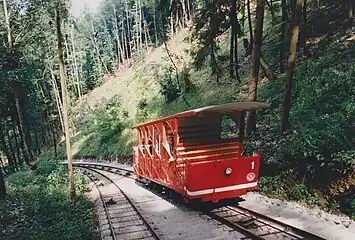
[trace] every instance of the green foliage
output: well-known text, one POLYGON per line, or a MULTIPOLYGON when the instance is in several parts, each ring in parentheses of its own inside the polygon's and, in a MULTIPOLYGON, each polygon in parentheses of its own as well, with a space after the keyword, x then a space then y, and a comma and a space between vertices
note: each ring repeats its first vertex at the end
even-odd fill
POLYGON ((352 219, 355 219, 355 199, 352 199, 351 204, 350 212, 351 212, 352 219))
POLYGON ((156 71, 156 77, 160 86, 160 93, 165 97, 165 103, 171 103, 176 100, 181 96, 183 96, 189 93, 193 93, 196 89, 194 84, 192 83, 190 78, 189 69, 185 67, 182 70, 178 71, 171 66, 167 66, 163 65, 164 66, 160 66, 160 71, 156 71))
POLYGON ((310 197, 310 194, 307 188, 304 184, 297 184, 293 186, 290 192, 290 193, 289 197, 294 200, 299 201, 304 200, 310 197))
POLYGON ((194 20, 195 26, 192 35, 192 39, 196 42, 191 54, 194 60, 193 64, 196 69, 201 69, 209 55, 210 64, 213 74, 215 74, 218 72, 218 68, 215 55, 218 49, 218 45, 216 43, 216 38, 229 28, 230 24, 229 19, 227 15, 227 11, 222 11, 222 6, 228 2, 224 0, 214 0, 210 1, 196 1, 196 12, 194 20))
POLYGON ((172 67, 168 67, 163 70, 163 75, 159 78, 158 82, 159 82, 161 88, 160 90, 161 94, 165 97, 165 103, 169 103, 178 99, 181 93, 179 89, 179 80, 174 71, 172 67))
POLYGON ((8 192, 8 199, 0 202, 0 224, 3 230, 0 234, 0 238, 11 239, 49 239, 53 238, 62 239, 98 239, 95 223, 92 217, 92 204, 85 198, 84 194, 87 189, 87 182, 85 177, 79 173, 75 173, 76 196, 73 202, 68 199, 68 190, 69 183, 67 170, 64 167, 53 161, 47 161, 47 159, 41 159, 38 163, 38 168, 35 172, 21 171, 9 176, 7 180, 8 192))
POLYGON ((334 153, 331 156, 331 160, 323 164, 327 164, 329 168, 330 167, 335 170, 336 169, 341 171, 343 169, 354 169, 355 167, 355 150, 342 150, 342 151, 334 153))
MULTIPOLYGON (((353 172, 355 155, 352 145, 352 135, 354 108, 352 96, 355 91, 353 80, 355 70, 354 59, 348 58, 355 53, 353 48, 349 48, 341 44, 327 45, 327 47, 319 46, 320 49, 326 48, 325 52, 321 51, 313 58, 297 63, 293 84, 291 118, 292 129, 284 136, 279 135, 279 113, 281 108, 283 93, 282 94, 284 75, 278 80, 264 85, 259 89, 258 100, 271 102, 277 110, 259 112, 259 131, 250 139, 250 143, 255 146, 263 156, 261 174, 276 174, 283 177, 282 173, 294 168, 295 171, 291 174, 295 179, 302 180, 302 183, 297 182, 290 186, 288 178, 283 179, 281 183, 275 180, 263 184, 263 176, 261 180, 261 191, 267 194, 278 195, 289 199, 323 206, 331 210, 339 209, 351 216, 353 215, 352 201, 353 197, 353 180, 343 180, 344 175, 353 172), (284 192, 273 193, 268 187, 274 185, 283 184, 285 188, 284 192), (258 144, 261 138, 264 144, 258 144), (315 194, 318 190, 321 194, 315 194)), ((270 180, 279 177, 265 177, 270 180)))
MULTIPOLYGON (((280 163, 282 158, 286 169, 291 165, 300 165, 304 166, 309 165, 308 169, 311 171, 319 167, 337 169, 340 171, 351 168, 351 158, 353 153, 351 149, 351 128, 352 122, 351 117, 354 113, 354 103, 350 101, 352 94, 355 90, 352 77, 355 71, 354 62, 347 59, 348 54, 352 54, 346 49, 340 48, 340 46, 335 46, 329 49, 329 53, 316 59, 308 60, 299 64, 295 72, 293 99, 293 107, 291 111, 291 118, 293 131, 289 133, 287 137, 288 141, 276 141, 281 145, 273 155, 279 157, 280 163), (344 150, 348 155, 337 154, 344 150)), ((281 104, 282 96, 282 81, 275 81, 266 85, 260 89, 259 96, 262 101, 268 100, 277 106, 281 104)), ((266 112, 260 118, 262 122, 272 122, 278 119, 277 111, 273 112, 266 112)), ((270 135, 278 132, 273 132, 268 131, 270 135)))
POLYGON ((132 145, 129 139, 131 137, 129 133, 122 131, 131 125, 128 114, 122 106, 121 99, 117 96, 116 96, 109 100, 103 100, 95 109, 91 109, 87 106, 83 106, 75 115, 75 122, 80 132, 74 139, 74 141, 78 142, 79 146, 76 146, 76 157, 85 156, 106 156, 130 154, 132 145))
POLYGON ((260 176, 258 180, 258 185, 261 192, 267 195, 274 196, 278 197, 283 198, 285 194, 285 186, 284 186, 280 176, 260 176))

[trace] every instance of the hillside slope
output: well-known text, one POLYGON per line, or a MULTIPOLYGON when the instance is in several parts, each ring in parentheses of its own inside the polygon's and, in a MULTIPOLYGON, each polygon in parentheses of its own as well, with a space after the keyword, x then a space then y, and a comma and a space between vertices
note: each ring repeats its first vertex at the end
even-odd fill
MULTIPOLYGON (((150 52, 146 53, 140 60, 135 60, 132 66, 129 67, 117 72, 114 76, 110 76, 103 84, 92 91, 84 95, 81 102, 75 108, 79 108, 83 105, 87 105, 92 108, 98 107, 102 101, 106 101, 111 99, 118 94, 121 98, 123 107, 128 111, 130 116, 134 119, 136 112, 139 99, 146 97, 153 97, 151 93, 159 93, 159 87, 157 79, 151 77, 162 63, 167 60, 168 54, 164 44, 156 49, 150 49, 150 52)), ((184 59, 188 58, 186 52, 190 45, 184 40, 189 34, 188 29, 183 29, 171 40, 166 43, 170 53, 184 59)))

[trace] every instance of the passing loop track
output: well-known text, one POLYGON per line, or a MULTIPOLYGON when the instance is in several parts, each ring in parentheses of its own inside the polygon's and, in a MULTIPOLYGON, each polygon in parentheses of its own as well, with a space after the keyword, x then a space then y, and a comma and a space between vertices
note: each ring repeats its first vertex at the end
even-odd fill
MULTIPOLYGON (((325 240, 325 239, 314 234, 295 227, 288 224, 264 215, 242 207, 236 204, 229 204, 228 206, 216 207, 212 205, 193 207, 194 210, 197 210, 215 220, 229 227, 233 231, 237 231, 247 236, 247 239, 300 239, 321 240, 325 240)), ((132 170, 102 163, 88 163, 74 163, 74 166, 83 167, 95 171, 93 168, 95 168, 135 179, 135 180, 143 183, 145 182, 134 178, 132 170)), ((98 172, 99 174, 103 175, 102 173, 98 172)), ((114 181, 108 179, 112 182, 114 181)))
POLYGON ((110 234, 111 239, 154 239, 159 240, 160 238, 158 235, 150 225, 144 218, 136 207, 130 199, 111 178, 106 175, 100 171, 93 168, 92 166, 88 167, 84 166, 80 166, 80 168, 91 171, 107 181, 114 186, 116 190, 116 194, 112 196, 112 192, 108 195, 103 194, 99 187, 94 178, 87 173, 89 177, 94 183, 99 192, 100 197, 108 223, 109 227, 110 234), (122 206, 126 206, 123 210, 122 206))

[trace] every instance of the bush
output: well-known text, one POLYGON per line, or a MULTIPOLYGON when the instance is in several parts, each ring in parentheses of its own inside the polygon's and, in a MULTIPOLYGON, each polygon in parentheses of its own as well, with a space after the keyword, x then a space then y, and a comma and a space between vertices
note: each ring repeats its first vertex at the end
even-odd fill
POLYGON ((98 239, 95 223, 92 214, 93 205, 84 196, 87 186, 86 178, 80 173, 75 173, 76 196, 73 202, 68 199, 68 174, 64 167, 51 161, 41 159, 38 163, 38 167, 36 171, 32 172, 26 172, 22 171, 13 174, 7 178, 8 197, 6 201, 0 201, 0 223, 2 230, 0 234, 0 238, 13 239, 98 239))
POLYGON ((76 142, 76 157, 84 156, 100 156, 123 155, 131 152, 131 135, 123 131, 132 125, 128 118, 129 118, 127 111, 123 108, 121 100, 117 95, 109 100, 105 100, 98 106, 94 109, 90 109, 89 107, 85 106, 81 108, 80 112, 75 115, 75 122, 78 127, 79 133, 74 139, 76 142))

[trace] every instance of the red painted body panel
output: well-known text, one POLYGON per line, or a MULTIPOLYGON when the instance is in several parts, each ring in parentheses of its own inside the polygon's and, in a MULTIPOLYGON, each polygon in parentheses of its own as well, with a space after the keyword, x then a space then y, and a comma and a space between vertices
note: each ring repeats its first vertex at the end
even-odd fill
MULTIPOLYGON (((201 123, 197 120, 192 118, 183 120, 180 119, 186 117, 197 114, 203 110, 193 110, 134 127, 138 130, 138 145, 134 147, 133 158, 134 175, 145 178, 167 187, 183 195, 186 200, 197 199, 204 201, 208 201, 217 202, 222 199, 234 198, 245 194, 249 190, 258 189, 257 183, 260 163, 260 155, 256 154, 247 157, 241 156, 242 148, 242 143, 236 139, 223 140, 215 137, 216 125, 221 120, 214 115, 206 117, 205 114, 206 123, 201 123), (173 139, 170 144, 168 140, 171 136, 173 139), (231 171, 230 175, 226 174, 227 169, 231 171), (182 126, 179 134, 179 123, 182 126)), ((242 119, 244 115, 233 115, 242 119)), ((241 127, 239 131, 245 131, 241 127)))
POLYGON ((257 189, 258 172, 260 161, 260 156, 253 156, 251 157, 245 157, 233 159, 223 160, 203 161, 192 163, 188 165, 188 172, 186 188, 188 191, 189 198, 198 198, 203 197, 204 200, 209 199, 213 201, 217 201, 224 198, 228 198, 228 196, 234 197, 246 194, 246 190, 257 189), (227 168, 232 169, 232 173, 227 176, 225 172, 227 168))

